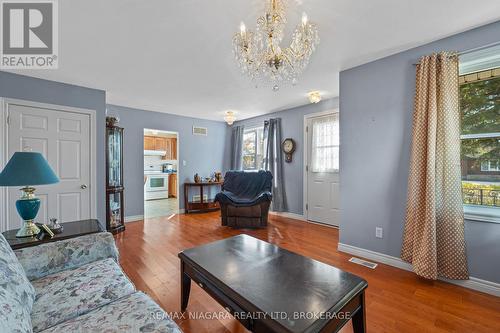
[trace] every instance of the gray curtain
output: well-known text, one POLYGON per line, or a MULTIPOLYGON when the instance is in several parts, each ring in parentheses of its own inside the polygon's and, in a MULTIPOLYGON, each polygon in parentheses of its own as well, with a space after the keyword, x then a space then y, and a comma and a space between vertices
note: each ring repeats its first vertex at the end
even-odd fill
POLYGON ((242 170, 242 150, 243 140, 244 126, 232 126, 231 145, 231 170, 242 170))
POLYGON ((283 162, 281 150, 281 120, 280 118, 265 120, 264 131, 264 169, 270 171, 273 176, 273 184, 272 191, 273 197, 271 207, 272 211, 281 212, 286 211, 286 201, 284 188, 283 169, 283 162))

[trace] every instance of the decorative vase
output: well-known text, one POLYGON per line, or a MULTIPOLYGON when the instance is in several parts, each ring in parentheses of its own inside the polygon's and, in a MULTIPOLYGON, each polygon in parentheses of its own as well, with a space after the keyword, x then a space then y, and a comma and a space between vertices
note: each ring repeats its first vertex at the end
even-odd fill
POLYGON ((194 179, 195 183, 199 183, 201 182, 201 178, 198 174, 197 172, 194 176, 194 179))

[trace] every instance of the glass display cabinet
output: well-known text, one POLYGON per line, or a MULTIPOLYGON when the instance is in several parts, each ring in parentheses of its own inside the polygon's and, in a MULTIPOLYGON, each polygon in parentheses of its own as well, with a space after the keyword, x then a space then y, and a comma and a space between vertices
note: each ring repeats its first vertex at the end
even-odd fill
POLYGON ((107 117, 106 120, 106 227, 109 232, 115 234, 125 230, 124 217, 124 198, 123 175, 123 128, 117 126, 118 119, 115 117, 107 117))

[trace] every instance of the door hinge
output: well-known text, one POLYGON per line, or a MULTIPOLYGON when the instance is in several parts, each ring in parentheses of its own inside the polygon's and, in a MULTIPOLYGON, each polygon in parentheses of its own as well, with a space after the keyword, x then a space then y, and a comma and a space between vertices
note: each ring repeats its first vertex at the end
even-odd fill
POLYGON ((7 113, 6 120, 8 126, 10 123, 10 117, 7 113))
POLYGON ((306 173, 309 169, 308 168, 308 165, 306 165, 306 173))
POLYGON ((306 202, 306 210, 308 210, 308 204, 306 202))
POLYGON ((308 126, 306 126, 306 132, 308 132, 308 126))

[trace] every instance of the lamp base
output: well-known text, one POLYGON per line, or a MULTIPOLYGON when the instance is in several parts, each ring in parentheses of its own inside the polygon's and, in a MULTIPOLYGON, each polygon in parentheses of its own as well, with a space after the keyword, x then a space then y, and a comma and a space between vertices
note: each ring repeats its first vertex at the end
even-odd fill
POLYGON ((32 220, 26 220, 23 225, 16 234, 17 239, 18 238, 33 237, 37 235, 40 231, 40 230, 35 224, 32 220))
POLYGON ((41 203, 40 199, 35 197, 34 193, 36 189, 28 186, 21 189, 23 193, 20 199, 16 201, 16 208, 24 223, 20 230, 17 232, 16 237, 33 237, 37 235, 40 231, 33 221, 36 217, 41 203))

